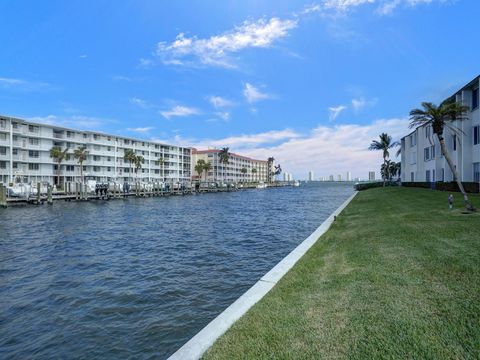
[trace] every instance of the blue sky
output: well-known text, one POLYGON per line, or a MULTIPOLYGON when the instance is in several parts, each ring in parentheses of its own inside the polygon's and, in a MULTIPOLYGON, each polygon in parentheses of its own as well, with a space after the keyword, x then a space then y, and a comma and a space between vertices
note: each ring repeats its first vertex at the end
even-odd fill
POLYGON ((284 169, 301 179, 312 169, 317 177, 352 172, 353 176, 366 177, 368 170, 377 170, 382 155, 366 151, 372 137, 385 130, 398 138, 407 132, 409 110, 425 100, 438 102, 479 74, 478 19, 480 3, 472 0, 396 0, 242 1, 12 1, 5 0, 0 3, 2 23, 0 69, 0 113, 73 127, 150 139, 158 139, 202 148, 228 146, 234 151, 262 158, 274 156, 284 169))

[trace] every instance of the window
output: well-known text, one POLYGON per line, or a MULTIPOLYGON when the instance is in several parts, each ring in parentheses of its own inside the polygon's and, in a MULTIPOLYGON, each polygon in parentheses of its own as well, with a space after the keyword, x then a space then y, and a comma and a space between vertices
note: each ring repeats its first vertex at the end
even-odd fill
POLYGON ((473 127, 473 143, 474 145, 478 145, 480 142, 480 125, 479 127, 478 125, 473 127))
POLYGON ((453 151, 456 151, 457 146, 457 142, 456 135, 452 135, 453 149, 453 151))
POLYGON ((95 134, 94 133, 93 138, 94 140, 98 140, 99 139, 99 135, 95 134))
POLYGON ((17 162, 13 162, 13 166, 12 164, 13 169, 18 169, 18 163, 17 162))
POLYGON ((74 170, 74 165, 66 165, 66 171, 73 172, 74 170))
POLYGON ((6 120, 4 119, 0 119, 0 128, 6 128, 6 120))
POLYGON ((29 144, 31 145, 35 145, 35 146, 39 145, 39 139, 35 138, 29 138, 29 144))
POLYGON ((432 171, 432 182, 435 182, 436 180, 436 172, 434 168, 432 171))
POLYGON ((70 149, 75 147, 75 144, 73 143, 67 142, 66 144, 66 148, 70 149))
POLYGON ((0 161, 0 169, 6 169, 6 161, 0 161))
POLYGON ((5 141, 7 138, 7 134, 3 133, 0 133, 0 140, 1 140, 5 141))
POLYGON ((29 157, 32 158, 39 158, 39 151, 29 150, 29 157))
POLYGON ((17 122, 12 122, 12 125, 13 129, 18 129, 19 125, 17 122))
POLYGON ((478 162, 476 163, 474 163, 473 166, 474 182, 480 182, 480 163, 478 162))
POLYGON ((100 167, 98 166, 94 166, 93 169, 94 172, 100 172, 100 167))
POLYGON ((67 138, 73 138, 75 137, 75 133, 71 131, 67 131, 66 134, 67 138))
POLYGON ((431 128, 432 127, 428 126, 425 128, 425 132, 426 138, 429 138, 431 134, 431 128))
POLYGON ((426 180, 424 181, 428 182, 432 181, 430 179, 430 170, 426 170, 426 180))
POLYGON ((7 151, 7 148, 5 147, 0 147, 0 155, 6 155, 7 151))
POLYGON ((424 149, 424 161, 427 161, 431 159, 430 154, 430 147, 428 147, 424 149))
POLYGON ((127 139, 125 139, 124 142, 125 145, 129 145, 130 143, 131 142, 127 139))
POLYGON ((18 149, 12 149, 12 154, 14 155, 18 155, 18 149))
POLYGON ((28 169, 31 170, 39 170, 39 164, 35 163, 29 163, 28 165, 28 169))
POLYGON ((472 110, 477 109, 479 105, 479 88, 477 88, 472 91, 472 110))
POLYGON ((93 160, 96 161, 100 161, 101 157, 96 155, 94 157, 93 155, 93 160))
POLYGON ((435 145, 432 145, 430 148, 430 158, 433 159, 435 158, 435 145))
POLYGON ((28 128, 29 132, 36 133, 40 132, 39 131, 39 126, 29 125, 28 128))

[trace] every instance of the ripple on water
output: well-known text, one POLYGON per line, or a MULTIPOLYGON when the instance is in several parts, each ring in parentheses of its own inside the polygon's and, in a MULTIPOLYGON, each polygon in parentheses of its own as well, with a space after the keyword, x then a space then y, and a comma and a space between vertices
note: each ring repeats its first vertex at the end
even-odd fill
POLYGON ((308 184, 299 188, 285 188, 194 196, 80 203, 71 202, 57 203, 53 206, 14 208, 0 211, 0 358, 165 358, 177 349, 237 298, 321 224, 353 191, 350 184, 308 184))

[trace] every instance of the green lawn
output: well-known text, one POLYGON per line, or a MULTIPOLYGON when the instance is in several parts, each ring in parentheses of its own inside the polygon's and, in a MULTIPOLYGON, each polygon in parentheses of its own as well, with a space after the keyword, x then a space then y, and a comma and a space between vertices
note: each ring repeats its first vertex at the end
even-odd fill
MULTIPOLYGON (((480 214, 461 214, 462 203, 461 194, 455 193, 456 209, 452 211, 447 210, 447 193, 415 188, 378 188, 359 193, 330 229, 264 299, 257 304, 228 331, 205 355, 205 359, 326 358, 371 359, 447 359, 480 358, 480 214)), ((480 207, 480 197, 476 195, 471 198, 475 206, 480 207)))

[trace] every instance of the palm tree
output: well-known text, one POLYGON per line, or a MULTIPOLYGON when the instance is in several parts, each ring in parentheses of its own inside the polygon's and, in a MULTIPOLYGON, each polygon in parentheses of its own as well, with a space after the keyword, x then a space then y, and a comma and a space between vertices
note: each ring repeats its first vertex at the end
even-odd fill
POLYGON ((461 121, 467 119, 465 113, 470 109, 466 106, 451 100, 443 101, 439 106, 429 102, 422 102, 422 109, 417 108, 410 111, 410 128, 422 126, 431 126, 439 141, 442 152, 452 172, 454 179, 457 183, 459 189, 463 195, 466 208, 469 211, 474 211, 475 209, 471 203, 460 179, 458 172, 446 147, 444 136, 445 129, 448 129, 456 135, 460 135, 464 133, 452 124, 455 121, 461 121))
POLYGON ((273 171, 272 173, 272 168, 274 161, 274 157, 269 157, 267 160, 267 182, 270 183, 272 179, 273 171))
POLYGON ((138 180, 138 170, 141 169, 143 164, 144 164, 145 160, 143 156, 139 155, 134 157, 133 163, 135 167, 135 173, 138 180))
POLYGON ((74 150, 74 158, 77 159, 78 162, 80 166, 80 169, 82 182, 84 182, 83 173, 83 162, 86 161, 88 153, 85 146, 84 146, 74 150))
POLYGON ((244 167, 240 169, 240 171, 243 175, 247 174, 248 171, 247 168, 244 167))
POLYGON ((281 166, 280 164, 279 164, 275 166, 274 176, 276 176, 280 175, 282 171, 281 166))
POLYGON ((230 155, 228 147, 225 147, 221 149, 218 155, 220 162, 223 166, 222 167, 224 175, 224 181, 225 179, 225 164, 226 166, 229 162, 230 155))
MULTIPOLYGON (((132 149, 126 149, 124 153, 124 161, 129 163, 129 173, 130 173, 134 172, 132 170, 133 166, 135 163, 136 159, 136 155, 134 150, 132 149)), ((130 179, 130 176, 129 177, 130 179)))
POLYGON ((163 157, 163 155, 157 160, 157 163, 160 167, 161 165, 162 182, 164 179, 164 167, 165 161, 163 157))
POLYGON ((204 172, 204 168, 206 163, 205 162, 203 159, 199 159, 197 162, 197 163, 194 168, 197 173, 199 178, 201 178, 202 173, 204 172))
POLYGON ((254 174, 256 175, 254 175, 253 176, 254 179, 252 180, 255 181, 255 176, 256 178, 257 169, 256 168, 252 168, 251 173, 254 174))
POLYGON ((203 169, 205 173, 205 181, 207 180, 208 172, 212 170, 212 166, 211 162, 206 162, 204 166, 203 165, 203 169))
MULTIPOLYGON (((379 135, 379 141, 377 140, 372 140, 372 142, 369 148, 369 150, 381 150, 383 153, 383 163, 386 167, 386 162, 390 155, 388 151, 394 147, 399 146, 399 142, 393 142, 391 136, 385 133, 383 133, 379 135)), ((387 178, 383 177, 384 181, 383 186, 385 186, 386 179, 387 178)))
POLYGON ((56 161, 57 165, 57 185, 60 186, 60 178, 61 164, 66 157, 69 149, 68 148, 62 151, 60 147, 56 146, 55 146, 50 149, 50 157, 54 159, 56 161))

